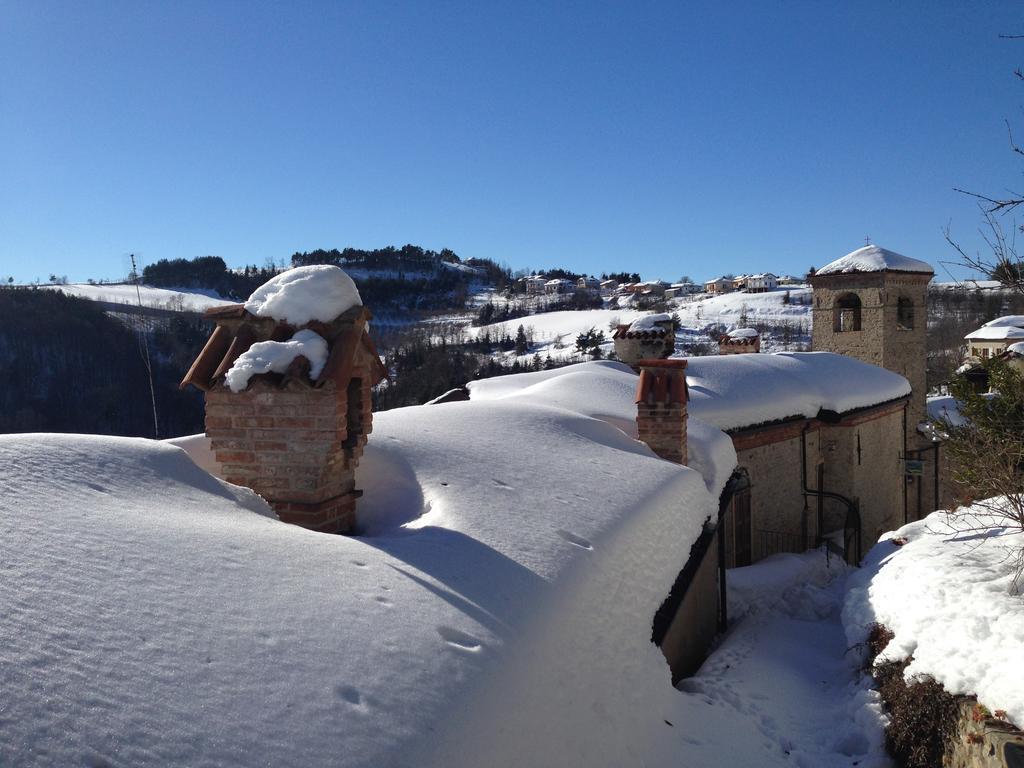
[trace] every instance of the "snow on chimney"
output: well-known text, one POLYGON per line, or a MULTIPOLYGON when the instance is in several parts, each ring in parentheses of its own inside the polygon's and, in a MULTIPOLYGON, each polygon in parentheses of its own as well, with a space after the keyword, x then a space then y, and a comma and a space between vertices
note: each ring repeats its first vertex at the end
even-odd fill
POLYGON ((751 353, 760 353, 760 335, 755 329, 747 328, 741 328, 729 332, 719 338, 719 355, 751 353))
POLYGON ((362 304, 353 282, 340 268, 329 266, 300 267, 280 274, 256 291, 247 303, 211 309, 205 315, 218 325, 180 386, 191 384, 205 391, 206 431, 226 481, 253 489, 269 502, 282 521, 319 531, 337 533, 350 531, 355 523, 355 501, 363 493, 355 488, 355 471, 371 428, 371 388, 387 375, 365 328, 371 313, 362 304))
POLYGON ((649 446, 657 455, 666 460, 685 465, 687 461, 687 391, 685 373, 687 361, 682 359, 666 359, 662 360, 642 360, 637 363, 640 373, 636 398, 638 438, 649 446))
POLYGON ((613 334, 614 347, 617 358, 637 370, 639 361, 646 359, 667 358, 675 351, 675 330, 673 318, 667 314, 649 314, 639 318, 629 325, 618 325, 613 334))

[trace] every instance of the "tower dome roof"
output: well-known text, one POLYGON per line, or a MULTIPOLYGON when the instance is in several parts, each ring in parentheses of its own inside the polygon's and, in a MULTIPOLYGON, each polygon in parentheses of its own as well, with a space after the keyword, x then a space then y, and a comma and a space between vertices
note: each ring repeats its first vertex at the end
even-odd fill
POLYGON ((934 270, 928 263, 901 255, 872 244, 858 249, 841 258, 834 261, 818 270, 814 276, 848 273, 878 272, 883 271, 908 272, 934 274, 934 270))

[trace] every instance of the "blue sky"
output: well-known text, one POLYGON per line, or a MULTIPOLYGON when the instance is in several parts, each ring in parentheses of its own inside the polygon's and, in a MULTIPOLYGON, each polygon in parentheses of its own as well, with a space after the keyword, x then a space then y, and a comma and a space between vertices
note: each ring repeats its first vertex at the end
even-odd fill
POLYGON ((955 185, 993 194, 1021 186, 1024 165, 1009 152, 1004 119, 1024 130, 1024 85, 1012 72, 1024 63, 1024 40, 998 40, 999 33, 1024 33, 1024 16, 1018 3, 773 2, 769 3, 203 2, 0 2, 0 274, 26 281, 56 273, 74 280, 122 276, 129 251, 149 261, 216 254, 232 265, 286 259, 296 250, 414 244, 503 261, 514 268, 562 266, 581 271, 639 270, 646 278, 768 270, 801 273, 862 245, 865 239, 937 265, 954 257, 941 232, 947 224, 973 248, 980 219, 972 202, 951 190, 955 185))

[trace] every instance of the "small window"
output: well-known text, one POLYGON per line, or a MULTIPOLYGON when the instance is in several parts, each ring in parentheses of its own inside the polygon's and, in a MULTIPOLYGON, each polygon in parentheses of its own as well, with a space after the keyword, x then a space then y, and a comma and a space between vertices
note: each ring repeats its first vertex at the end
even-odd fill
POLYGON ((856 294, 849 293, 843 295, 836 300, 834 312, 834 332, 861 331, 861 300, 856 294))
POLYGON ((912 330, 914 327, 914 308, 913 303, 909 298, 903 297, 899 297, 897 304, 897 328, 900 330, 912 330))

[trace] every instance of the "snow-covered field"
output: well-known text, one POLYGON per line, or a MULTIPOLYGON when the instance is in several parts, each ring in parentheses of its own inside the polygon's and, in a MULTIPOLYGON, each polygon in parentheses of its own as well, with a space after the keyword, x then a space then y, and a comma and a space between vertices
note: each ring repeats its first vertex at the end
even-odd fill
MULTIPOLYGON (((794 349, 809 342, 811 323, 810 288, 800 286, 761 293, 732 293, 714 296, 705 294, 668 300, 669 312, 677 314, 681 322, 681 328, 677 335, 677 350, 685 349, 690 344, 717 343, 718 333, 756 324, 768 324, 779 327, 789 325, 790 337, 786 342, 776 334, 762 338, 762 351, 768 352, 794 349)), ((629 324, 652 312, 626 306, 595 310, 559 311, 536 314, 479 327, 467 327, 467 338, 474 339, 486 333, 493 339, 508 336, 514 338, 521 324, 533 341, 529 354, 521 357, 519 362, 525 362, 535 354, 558 361, 570 361, 582 359, 575 349, 575 337, 592 329, 604 332, 607 341, 602 348, 606 354, 612 350, 611 333, 615 324, 629 324)))
MULTIPOLYGON (((202 312, 209 308, 235 303, 218 297, 213 291, 185 290, 172 290, 142 285, 139 289, 143 306, 153 308, 202 312)), ((95 284, 68 284, 66 285, 39 285, 39 289, 56 290, 69 295, 95 301, 137 306, 139 302, 135 284, 95 284)))
POLYGON ((1011 580, 1016 553, 1024 543, 1024 532, 1007 527, 981 507, 959 511, 959 521, 940 511, 885 535, 866 557, 862 569, 851 576, 851 586, 844 609, 844 622, 849 644, 862 643, 872 622, 882 623, 896 634, 878 659, 878 663, 914 657, 904 672, 907 678, 930 675, 952 693, 973 694, 992 711, 1004 710, 1013 722, 1024 725, 1024 686, 1020 664, 1024 623, 1022 596, 1011 580), (900 546, 893 542, 898 539, 907 541, 900 546))

